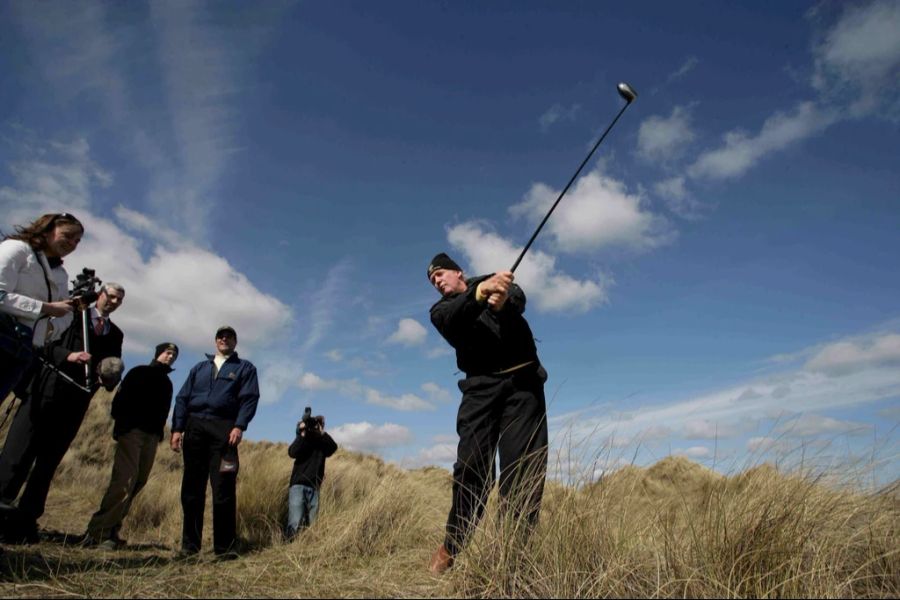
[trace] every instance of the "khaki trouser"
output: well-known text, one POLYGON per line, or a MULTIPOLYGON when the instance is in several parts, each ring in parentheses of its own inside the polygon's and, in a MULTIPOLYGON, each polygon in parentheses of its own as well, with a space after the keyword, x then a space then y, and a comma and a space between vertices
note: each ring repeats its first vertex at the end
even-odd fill
POLYGON ((128 513, 135 498, 148 481, 160 440, 158 435, 134 429, 118 437, 110 482, 99 509, 93 516, 87 528, 87 535, 99 541, 117 536, 123 520, 128 513))

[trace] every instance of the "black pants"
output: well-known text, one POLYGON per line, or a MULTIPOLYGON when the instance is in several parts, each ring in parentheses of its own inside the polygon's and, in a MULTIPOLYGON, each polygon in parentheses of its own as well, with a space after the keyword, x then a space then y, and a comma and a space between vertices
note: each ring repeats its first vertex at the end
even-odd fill
POLYGON ((233 549, 236 535, 236 488, 237 468, 225 473, 221 469, 223 457, 237 463, 237 448, 228 445, 228 437, 235 423, 227 420, 189 417, 183 439, 184 468, 181 492, 181 499, 184 515, 182 549, 189 552, 199 551, 201 546, 206 496, 207 482, 211 483, 213 498, 213 544, 215 553, 224 553, 233 549))
POLYGON ((19 408, 12 422, 0 459, 0 499, 7 503, 13 502, 26 481, 25 489, 17 505, 21 518, 35 521, 43 514, 51 482, 56 470, 79 430, 90 402, 90 396, 77 391, 60 397, 46 397, 38 394, 26 399, 19 408))
POLYGON ((541 366, 536 369, 526 367, 525 371, 505 376, 475 376, 460 381, 459 386, 463 394, 457 420, 459 439, 457 461, 454 466, 452 506, 447 521, 445 547, 453 556, 462 549, 481 517, 494 480, 495 457, 499 449, 501 506, 512 519, 525 518, 530 528, 537 522, 546 474, 548 437, 543 383, 547 374, 541 366))

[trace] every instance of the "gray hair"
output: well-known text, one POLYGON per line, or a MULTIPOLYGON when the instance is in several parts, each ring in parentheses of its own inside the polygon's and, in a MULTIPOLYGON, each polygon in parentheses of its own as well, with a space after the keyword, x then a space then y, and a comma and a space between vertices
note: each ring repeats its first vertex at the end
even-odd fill
POLYGON ((100 289, 100 293, 104 293, 111 289, 119 292, 123 295, 125 294, 125 290, 122 285, 114 282, 107 282, 102 285, 100 289))
POLYGON ((100 363, 98 369, 100 381, 105 389, 111 392, 120 381, 124 370, 124 365, 122 360, 117 357, 106 357, 100 363))

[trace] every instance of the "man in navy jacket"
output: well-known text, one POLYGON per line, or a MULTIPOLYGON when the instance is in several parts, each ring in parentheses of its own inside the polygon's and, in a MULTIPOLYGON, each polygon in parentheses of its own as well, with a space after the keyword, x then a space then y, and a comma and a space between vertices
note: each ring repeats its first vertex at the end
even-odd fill
POLYGON ((253 364, 238 357, 236 352, 237 338, 235 330, 228 325, 217 329, 215 340, 217 352, 192 368, 175 401, 170 446, 176 453, 184 448, 184 467, 181 495, 184 516, 181 555, 197 555, 201 545, 207 481, 211 483, 213 494, 213 551, 222 558, 235 557, 236 519, 236 479, 239 465, 237 448, 247 427, 255 414, 259 396, 257 372, 253 364))

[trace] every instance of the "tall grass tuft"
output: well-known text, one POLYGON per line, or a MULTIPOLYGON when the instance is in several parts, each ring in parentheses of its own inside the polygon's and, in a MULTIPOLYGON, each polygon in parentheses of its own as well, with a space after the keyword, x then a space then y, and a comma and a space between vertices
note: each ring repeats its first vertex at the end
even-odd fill
MULTIPOLYGON (((4 547, 0 562, 0 596, 218 597, 222 596, 335 597, 341 596, 562 597, 814 597, 891 598, 900 596, 900 492, 897 485, 874 493, 822 469, 785 469, 765 463, 724 476, 683 458, 668 457, 647 468, 627 466, 603 473, 601 478, 575 473, 546 482, 540 521, 532 531, 492 494, 483 520, 453 569, 440 579, 427 573, 427 558, 442 540, 451 492, 450 474, 440 468, 405 470, 371 456, 341 450, 328 460, 317 522, 288 544, 282 538, 291 465, 286 443, 243 442, 237 496, 239 533, 253 549, 238 562, 218 563, 206 557, 187 563, 172 560, 181 536, 181 457, 161 443, 150 482, 133 506, 122 533, 130 548, 117 552, 73 547, 64 535, 82 533, 108 483, 113 448, 108 395, 98 393, 78 437, 58 470, 41 525, 56 536, 33 547, 4 547)), ((211 547, 211 509, 208 504, 203 547, 211 547)))

